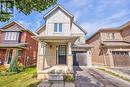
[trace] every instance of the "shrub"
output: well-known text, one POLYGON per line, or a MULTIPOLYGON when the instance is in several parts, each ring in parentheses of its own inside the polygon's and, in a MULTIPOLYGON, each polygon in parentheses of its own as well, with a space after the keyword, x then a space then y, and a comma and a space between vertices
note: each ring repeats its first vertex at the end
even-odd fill
POLYGON ((10 72, 17 72, 18 74, 18 62, 16 58, 14 58, 10 65, 10 66, 8 70, 10 72))
POLYGON ((7 70, 7 69, 4 65, 0 65, 0 72, 6 72, 7 70))
POLYGON ((34 72, 32 78, 36 78, 37 76, 37 72, 34 72))
POLYGON ((23 71, 25 67, 24 66, 22 63, 18 63, 18 72, 19 72, 23 71))
POLYGON ((74 79, 71 75, 67 74, 64 74, 63 77, 64 81, 67 82, 74 81, 74 79))

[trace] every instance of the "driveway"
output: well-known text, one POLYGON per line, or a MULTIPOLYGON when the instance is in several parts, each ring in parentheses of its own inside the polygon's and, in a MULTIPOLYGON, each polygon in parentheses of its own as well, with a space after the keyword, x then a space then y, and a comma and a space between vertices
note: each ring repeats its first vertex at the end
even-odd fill
POLYGON ((130 68, 120 67, 122 68, 109 68, 111 69, 118 72, 121 72, 130 76, 130 68))
POLYGON ((77 69, 77 71, 75 73, 75 79, 76 77, 75 83, 76 87, 130 87, 130 83, 124 81, 117 78, 115 78, 107 74, 100 71, 98 71, 92 68, 79 68, 81 69, 77 69))
POLYGON ((79 67, 74 67, 75 75, 75 82, 73 83, 68 83, 70 82, 65 83, 61 81, 62 82, 57 81, 59 82, 52 82, 54 83, 46 82, 44 81, 40 83, 37 87, 76 87, 74 86, 79 87, 130 87, 130 83, 127 82, 123 80, 121 80, 117 78, 111 76, 106 73, 102 72, 103 71, 98 71, 93 68, 79 67))

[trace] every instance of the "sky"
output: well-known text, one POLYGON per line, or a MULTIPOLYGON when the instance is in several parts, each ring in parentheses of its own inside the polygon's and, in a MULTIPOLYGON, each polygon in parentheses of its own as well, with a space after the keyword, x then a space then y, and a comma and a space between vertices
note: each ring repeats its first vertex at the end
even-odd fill
MULTIPOLYGON (((129 21, 130 21, 130 0, 58 0, 58 2, 57 3, 61 5, 63 7, 69 12, 74 15, 74 21, 75 21, 85 29, 88 33, 86 37, 87 38, 88 38, 92 35, 98 30, 101 28, 112 28, 120 26, 125 23, 129 21)), ((51 7, 41 13, 36 12, 32 12, 29 16, 28 14, 27 16, 22 13, 19 13, 16 9, 13 17, 8 21, 10 21, 14 20, 19 22, 20 23, 28 29, 29 29, 33 32, 35 32, 40 26, 44 24, 44 20, 43 17, 48 11, 54 7, 54 6, 51 7)), ((2 26, 6 23, 0 22, 0 26, 2 26)))

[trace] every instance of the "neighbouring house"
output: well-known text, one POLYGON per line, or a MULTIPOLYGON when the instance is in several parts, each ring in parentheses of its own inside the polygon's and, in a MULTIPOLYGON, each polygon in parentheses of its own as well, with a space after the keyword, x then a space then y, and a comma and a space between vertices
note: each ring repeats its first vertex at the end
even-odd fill
POLYGON ((97 65, 113 67, 130 67, 130 22, 127 23, 119 27, 115 28, 107 28, 101 29, 98 31, 87 40, 86 39, 86 43, 93 46, 92 50, 91 48, 92 57, 92 61, 93 65, 97 65))
POLYGON ((35 34, 34 34, 29 30, 28 30, 22 26, 22 25, 15 21, 12 21, 0 28, 0 60, 2 64, 8 67, 12 61, 14 57, 15 58, 18 58, 19 63, 21 63, 26 66, 36 65, 37 53, 38 46, 38 42, 31 37, 31 36, 35 36, 35 34))
POLYGON ((73 66, 91 66, 91 57, 89 49, 92 47, 86 44, 85 43, 85 36, 87 33, 83 28, 76 23, 74 21, 74 16, 71 14, 69 12, 59 5, 57 5, 52 9, 48 12, 48 13, 44 15, 45 23, 35 32, 39 35, 32 37, 35 39, 39 41, 38 51, 37 68, 38 79, 48 79, 50 74, 54 73, 55 72, 60 72, 67 73, 71 75, 73 75, 73 66))

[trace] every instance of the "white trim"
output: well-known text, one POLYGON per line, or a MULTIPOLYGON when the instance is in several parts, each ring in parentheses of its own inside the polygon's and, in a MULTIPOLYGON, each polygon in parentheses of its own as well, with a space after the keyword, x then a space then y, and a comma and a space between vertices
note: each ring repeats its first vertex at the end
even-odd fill
POLYGON ((71 14, 61 6, 59 4, 57 5, 46 14, 44 15, 44 19, 45 18, 49 15, 54 11, 58 9, 59 8, 62 10, 71 17, 73 18, 74 16, 71 14))
POLYGON ((5 24, 0 28, 2 28, 14 22, 16 24, 17 24, 23 28, 23 30, 25 30, 34 35, 36 35, 34 33, 21 24, 19 22, 15 21, 10 21, 12 22, 9 22, 5 24))
POLYGON ((43 24, 43 25, 39 27, 36 31, 36 33, 39 33, 40 30, 45 27, 46 24, 43 24))

